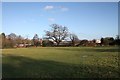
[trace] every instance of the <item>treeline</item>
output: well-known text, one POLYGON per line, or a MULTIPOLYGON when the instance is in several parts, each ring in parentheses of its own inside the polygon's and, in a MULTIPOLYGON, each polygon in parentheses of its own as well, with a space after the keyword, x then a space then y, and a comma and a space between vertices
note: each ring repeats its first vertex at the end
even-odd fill
POLYGON ((47 31, 45 31, 45 35, 44 38, 39 38, 39 37, 36 33, 33 37, 33 39, 31 39, 25 38, 20 35, 16 35, 15 33, 12 33, 8 35, 4 34, 6 33, 1 33, 0 36, 0 48, 8 48, 23 47, 30 47, 34 46, 35 47, 40 46, 45 47, 49 46, 51 47, 56 46, 60 46, 58 47, 63 46, 61 47, 65 46, 63 47, 70 46, 111 46, 120 45, 120 37, 118 34, 115 39, 112 37, 107 37, 99 39, 100 40, 95 39, 88 41, 90 40, 80 40, 76 34, 72 33, 69 32, 67 27, 56 24, 51 24, 53 25, 50 25, 52 29, 47 31), (67 40, 69 37, 69 41, 67 40))
POLYGON ((0 48, 8 48, 23 47, 33 47, 31 46, 36 47, 40 46, 45 47, 49 47, 60 46, 64 47, 68 46, 66 47, 70 46, 111 46, 120 45, 120 38, 117 36, 115 39, 112 37, 101 38, 99 42, 98 43, 96 39, 90 40, 92 41, 86 40, 79 40, 79 39, 74 41, 74 45, 73 44, 72 40, 70 41, 63 41, 59 43, 61 44, 57 45, 57 43, 49 39, 45 38, 42 39, 37 36, 39 35, 35 34, 36 35, 32 38, 34 39, 31 39, 25 38, 19 35, 18 37, 15 33, 8 34, 10 35, 5 35, 5 33, 1 33, 0 36, 0 44, 1 42, 0 46, 1 44, 0 48))
POLYGON ((18 37, 15 33, 8 34, 10 35, 5 35, 5 33, 1 33, 0 37, 1 47, 2 48, 12 48, 16 46, 16 45, 23 44, 27 44, 31 43, 31 40, 30 39, 26 39, 19 35, 18 37))

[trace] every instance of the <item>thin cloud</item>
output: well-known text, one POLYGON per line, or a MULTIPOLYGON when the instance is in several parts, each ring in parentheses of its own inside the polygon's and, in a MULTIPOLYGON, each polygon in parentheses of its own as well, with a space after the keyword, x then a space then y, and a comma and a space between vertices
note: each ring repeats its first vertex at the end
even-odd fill
POLYGON ((41 14, 40 14, 41 17, 45 15, 41 14))
POLYGON ((53 22, 56 20, 53 18, 48 18, 48 21, 53 22))
POLYGON ((44 7, 44 10, 51 10, 55 7, 54 6, 50 6, 48 5, 44 7))
POLYGON ((68 11, 69 9, 70 8, 64 7, 60 7, 61 11, 68 11))
POLYGON ((60 11, 63 11, 64 12, 69 10, 69 8, 62 6, 57 6, 59 7, 56 6, 48 5, 44 7, 44 10, 54 10, 52 9, 56 10, 56 9, 60 11))

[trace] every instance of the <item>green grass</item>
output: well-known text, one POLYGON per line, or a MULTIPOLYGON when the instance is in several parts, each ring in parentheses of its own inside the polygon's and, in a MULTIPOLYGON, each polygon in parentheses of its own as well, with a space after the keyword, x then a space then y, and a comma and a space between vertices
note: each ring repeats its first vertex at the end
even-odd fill
POLYGON ((3 49, 2 52, 2 61, 3 70, 2 68, 3 74, 3 78, 117 78, 119 77, 118 64, 118 48, 116 47, 39 47, 37 48, 25 48, 7 49, 3 49))

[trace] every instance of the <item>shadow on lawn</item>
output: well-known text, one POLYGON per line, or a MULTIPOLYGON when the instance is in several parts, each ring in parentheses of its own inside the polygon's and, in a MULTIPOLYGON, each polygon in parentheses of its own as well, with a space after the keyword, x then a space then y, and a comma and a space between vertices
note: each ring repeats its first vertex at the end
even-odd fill
POLYGON ((60 50, 75 51, 82 51, 95 52, 93 51, 100 52, 120 52, 120 49, 118 48, 103 48, 105 47, 101 48, 93 48, 95 47, 91 48, 87 48, 87 46, 85 49, 81 49, 77 47, 78 48, 54 48, 60 50))
POLYGON ((16 56, 4 55, 4 58, 9 60, 8 64, 6 61, 6 64, 3 58, 3 62, 2 69, 3 78, 99 78, 108 77, 108 78, 112 77, 114 78, 119 77, 118 74, 118 70, 115 69, 111 67, 97 66, 93 65, 95 66, 85 65, 78 65, 65 63, 53 61, 43 60, 38 60, 27 58, 28 57, 16 56))
POLYGON ((120 49, 94 49, 95 51, 102 52, 120 52, 120 49))

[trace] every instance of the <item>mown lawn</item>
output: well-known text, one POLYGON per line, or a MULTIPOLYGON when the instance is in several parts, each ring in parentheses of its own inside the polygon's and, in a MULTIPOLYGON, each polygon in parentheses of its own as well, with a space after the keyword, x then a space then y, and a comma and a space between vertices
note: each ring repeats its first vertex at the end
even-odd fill
POLYGON ((119 69, 118 62, 118 50, 120 53, 120 50, 116 47, 39 47, 37 48, 25 48, 7 49, 3 49, 2 52, 2 70, 3 78, 118 78, 119 76, 119 72, 118 67, 119 69))

